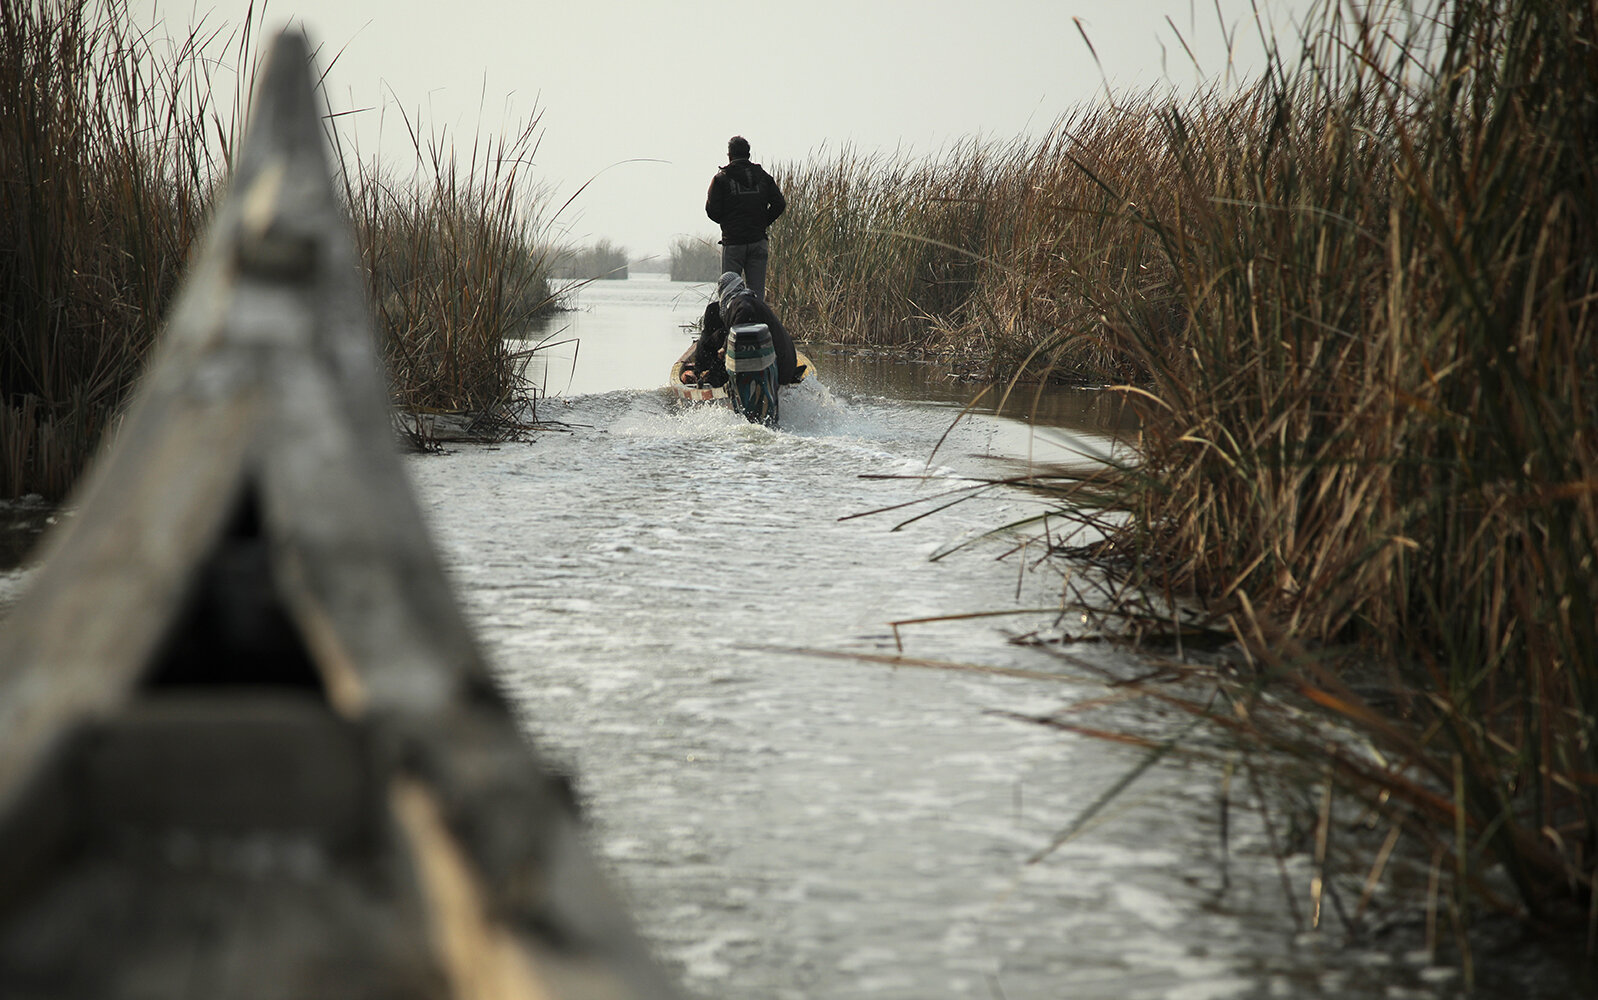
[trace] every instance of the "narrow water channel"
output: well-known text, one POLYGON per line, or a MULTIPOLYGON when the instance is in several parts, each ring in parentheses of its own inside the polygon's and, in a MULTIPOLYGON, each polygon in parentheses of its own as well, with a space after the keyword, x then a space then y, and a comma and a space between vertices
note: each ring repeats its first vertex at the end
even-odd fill
MULTIPOLYGON (((529 442, 412 458, 409 465, 453 581, 534 741, 577 778, 596 850, 629 900, 644 934, 694 998, 1154 998, 1450 996, 1449 976, 1296 931, 1261 830, 1234 811, 1223 888, 1217 772, 1174 755, 1146 773, 1077 837, 1028 863, 1139 761, 1142 751, 1012 720, 1111 692, 1086 671, 1007 638, 1052 620, 1039 612, 900 628, 907 659, 1054 674, 1050 679, 880 662, 898 651, 892 621, 1057 605, 1060 579, 1048 565, 1027 573, 1006 539, 983 539, 939 561, 932 555, 1036 509, 1023 493, 1001 493, 904 524, 918 508, 851 518, 934 495, 959 474, 1101 451, 1112 445, 1103 399, 1087 396, 1075 417, 1056 407, 1046 429, 983 414, 950 426, 965 388, 883 364, 848 363, 816 351, 821 380, 786 392, 780 429, 756 428, 725 410, 679 407, 662 385, 708 289, 643 277, 587 286, 543 334, 553 343, 532 375, 548 390, 538 417, 560 425, 529 442)), ((1159 736, 1184 724, 1133 701, 1092 718, 1159 736)), ((1128 676, 1141 669, 1126 653, 1086 646, 1094 665, 1128 676)), ((1285 877, 1306 892, 1311 872, 1291 859, 1285 877)))

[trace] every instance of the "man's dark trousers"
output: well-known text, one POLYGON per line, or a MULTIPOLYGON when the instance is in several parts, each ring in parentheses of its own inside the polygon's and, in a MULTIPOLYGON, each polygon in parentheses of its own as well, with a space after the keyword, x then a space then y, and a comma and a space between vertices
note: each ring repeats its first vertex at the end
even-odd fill
POLYGON ((764 301, 765 281, 768 259, 768 239, 762 239, 758 242, 746 244, 722 244, 722 272, 733 272, 742 274, 747 286, 764 301))

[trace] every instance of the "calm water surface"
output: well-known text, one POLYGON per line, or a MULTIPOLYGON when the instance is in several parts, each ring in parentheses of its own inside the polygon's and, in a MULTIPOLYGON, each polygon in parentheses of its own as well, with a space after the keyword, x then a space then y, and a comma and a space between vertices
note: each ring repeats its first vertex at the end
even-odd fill
MULTIPOLYGON (((850 363, 816 352, 821 381, 784 391, 781 429, 758 428, 721 409, 678 407, 662 384, 710 287, 639 278, 591 285, 542 335, 576 342, 549 350, 535 374, 551 393, 538 415, 566 426, 521 444, 412 458, 410 467, 455 583, 535 742, 578 777, 598 852, 631 902, 642 930, 691 996, 707 998, 1074 998, 1383 997, 1452 995, 1450 975, 1383 954, 1350 952, 1294 930, 1263 835, 1245 816, 1232 816, 1230 887, 1221 889, 1216 772, 1175 758, 1149 771, 1087 830, 1033 864, 1029 860, 1139 761, 1137 751, 1016 721, 998 713, 1044 714, 1109 690, 1041 651, 1005 639, 1051 621, 1040 613, 902 628, 905 657, 1058 674, 1045 680, 869 661, 897 651, 889 622, 956 613, 1049 607, 1060 599, 1055 569, 1023 573, 1007 539, 984 540, 938 562, 929 556, 1035 509, 1022 494, 1001 494, 902 524, 921 509, 844 518, 932 497, 961 473, 1106 452, 1115 415, 1100 396, 1057 400, 1047 429, 980 414, 949 430, 964 388, 921 366, 850 363)), ((1161 735, 1183 723, 1131 702, 1090 719, 1161 735)), ((1121 653, 1086 648, 1096 665, 1124 675, 1140 670, 1121 653)), ((1288 860, 1287 877, 1305 894, 1312 874, 1301 858, 1288 860)))

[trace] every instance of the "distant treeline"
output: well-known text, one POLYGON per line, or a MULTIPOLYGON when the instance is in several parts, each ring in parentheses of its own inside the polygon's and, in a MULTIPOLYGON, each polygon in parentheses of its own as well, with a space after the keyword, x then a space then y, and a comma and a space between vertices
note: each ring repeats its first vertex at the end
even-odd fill
POLYGON ((674 281, 716 281, 720 274, 721 248, 713 239, 706 237, 677 237, 670 247, 670 278, 674 281))
POLYGON ((554 252, 550 259, 550 276, 557 279, 602 280, 624 280, 628 278, 629 262, 626 248, 614 245, 610 240, 602 238, 587 246, 574 248, 562 248, 554 252))

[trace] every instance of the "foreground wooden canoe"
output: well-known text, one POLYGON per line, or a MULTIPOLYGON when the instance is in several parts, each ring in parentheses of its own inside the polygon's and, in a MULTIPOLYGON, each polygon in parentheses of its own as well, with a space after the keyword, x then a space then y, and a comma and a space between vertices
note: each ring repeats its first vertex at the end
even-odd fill
POLYGON ((568 785, 546 770, 519 734, 446 584, 397 455, 352 241, 330 181, 304 37, 289 32, 272 46, 230 187, 117 440, 88 476, 69 529, 52 539, 30 590, 0 625, 0 995, 25 998, 637 998, 675 995, 586 854, 568 785))

